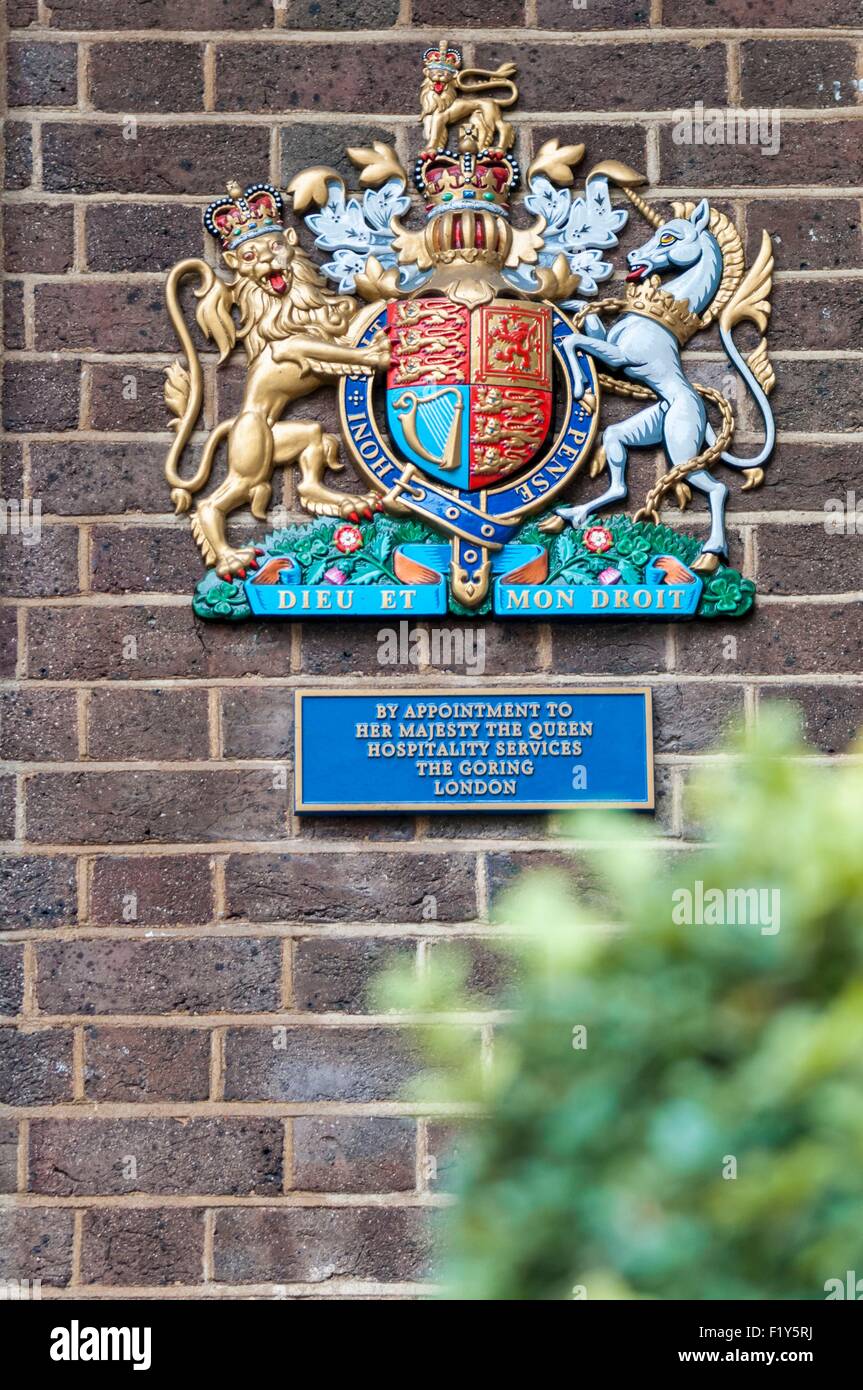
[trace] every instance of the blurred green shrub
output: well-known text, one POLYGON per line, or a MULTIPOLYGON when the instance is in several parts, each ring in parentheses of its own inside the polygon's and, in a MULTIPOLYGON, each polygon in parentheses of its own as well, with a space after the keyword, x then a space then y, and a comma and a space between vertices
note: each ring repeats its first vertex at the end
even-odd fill
POLYGON ((647 843, 644 824, 614 816, 573 819, 567 833, 592 847, 573 854, 574 875, 592 877, 591 909, 573 893, 572 874, 545 872, 526 874, 506 898, 499 916, 520 935, 498 946, 516 960, 518 983, 514 1013, 497 1024, 492 1057, 480 1059, 475 1020, 440 1022, 440 1016, 488 1007, 466 993, 467 963, 451 959, 417 978, 404 972, 386 977, 381 998, 387 1006, 431 1015, 416 1030, 428 1066, 420 1092, 426 1100, 472 1102, 482 1108, 457 1166, 456 1203, 442 1218, 442 1280, 448 1296, 461 1299, 668 1298, 820 1299, 827 1280, 863 1270, 863 772, 860 762, 827 765, 805 756, 790 718, 773 709, 755 735, 727 742, 728 759, 711 763, 696 791, 707 843, 700 852, 647 843))

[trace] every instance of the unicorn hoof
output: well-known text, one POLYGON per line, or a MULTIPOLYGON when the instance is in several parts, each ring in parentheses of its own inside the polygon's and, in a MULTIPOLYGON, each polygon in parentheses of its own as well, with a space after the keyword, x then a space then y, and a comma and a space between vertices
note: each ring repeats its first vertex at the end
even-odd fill
POLYGON ((552 513, 537 524, 541 531, 546 534, 557 534, 563 531, 565 524, 564 518, 556 513, 552 513))
POLYGON ((691 568, 698 573, 707 574, 711 574, 717 570, 721 562, 721 558, 718 554, 711 552, 703 551, 692 564, 691 568))

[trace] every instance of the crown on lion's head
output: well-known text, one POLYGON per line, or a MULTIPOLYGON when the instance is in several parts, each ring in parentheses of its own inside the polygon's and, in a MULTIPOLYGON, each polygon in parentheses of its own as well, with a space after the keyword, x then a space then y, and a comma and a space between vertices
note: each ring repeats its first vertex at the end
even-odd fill
POLYGON ((284 206, 282 196, 276 188, 267 183, 256 183, 242 190, 239 184, 231 180, 226 187, 228 196, 213 201, 205 211, 203 220, 206 228, 220 243, 223 251, 234 251, 246 241, 273 232, 282 232, 284 206))
POLYGON ((426 49, 423 54, 423 66, 427 77, 449 80, 455 77, 461 67, 462 55, 461 50, 443 38, 439 43, 426 49))
POLYGON ((204 213, 204 225, 220 244, 224 261, 235 276, 229 280, 215 275, 196 309, 197 322, 207 338, 216 343, 222 361, 240 339, 251 359, 257 356, 266 344, 302 332, 307 336, 328 339, 344 335, 356 306, 351 297, 331 292, 301 245, 293 228, 283 225, 283 199, 270 184, 252 184, 242 191, 237 183, 227 184, 228 197, 213 201, 204 213), (237 326, 231 312, 236 307, 241 319, 237 326))

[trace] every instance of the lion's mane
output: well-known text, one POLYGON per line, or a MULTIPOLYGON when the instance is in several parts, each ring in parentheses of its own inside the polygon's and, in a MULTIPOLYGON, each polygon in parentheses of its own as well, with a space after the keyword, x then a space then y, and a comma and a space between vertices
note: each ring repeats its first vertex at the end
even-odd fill
POLYGON ((324 340, 340 338, 346 331, 356 306, 351 297, 335 294, 328 290, 312 262, 300 247, 292 247, 288 270, 290 280, 287 292, 282 298, 270 294, 249 277, 238 275, 230 282, 218 277, 202 296, 195 316, 204 335, 216 344, 220 353, 220 361, 225 359, 238 340, 243 341, 249 359, 254 360, 269 342, 285 339, 301 332, 306 336, 324 340), (235 322, 232 311, 236 305, 240 316, 239 325, 235 322))

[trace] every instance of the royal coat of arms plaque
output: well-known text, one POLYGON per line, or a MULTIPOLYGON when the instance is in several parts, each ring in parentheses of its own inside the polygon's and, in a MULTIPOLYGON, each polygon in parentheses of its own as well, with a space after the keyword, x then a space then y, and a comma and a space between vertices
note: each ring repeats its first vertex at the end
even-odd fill
POLYGON ((546 140, 521 176, 509 114, 518 94, 512 63, 491 71, 463 68, 460 50, 443 39, 423 53, 420 92, 422 145, 410 177, 390 145, 348 149, 364 193, 350 196, 341 174, 325 166, 304 170, 283 193, 268 182, 232 183, 204 214, 223 266, 185 259, 169 273, 166 302, 185 357, 169 367, 165 393, 175 432, 165 469, 175 510, 190 513, 191 529, 208 569, 192 600, 200 618, 457 614, 511 617, 734 617, 752 607, 755 585, 728 562, 725 469, 741 477, 744 491, 760 486, 776 434, 768 398, 774 379, 766 347, 774 257, 766 231, 751 265, 733 221, 703 198, 660 210, 638 193, 643 175, 613 158, 592 164, 579 194, 572 189, 585 147, 546 140), (178 298, 184 279, 194 276, 197 325, 224 363, 241 343, 248 363, 241 403, 204 441, 193 472, 186 461, 204 400, 203 368, 178 298), (747 456, 735 452, 736 417, 724 392, 692 380, 683 355, 691 340, 715 326, 717 344, 752 398, 761 438, 747 456), (242 507, 266 522, 276 466, 297 467, 296 495, 313 520, 275 529, 258 543, 238 544, 227 535, 229 517, 242 507), (640 448, 662 448, 667 465, 630 515, 614 509, 628 497, 628 456, 640 448), (645 222, 645 238, 626 254, 622 293, 604 298, 599 287, 612 277, 620 233, 632 215, 645 222), (341 439, 317 419, 313 393, 328 384, 337 390, 341 439), (693 535, 661 510, 668 501, 685 510, 699 496, 707 508, 701 534, 693 535), (316 266, 285 219, 287 197, 326 259, 316 266), (348 456, 361 480, 358 491, 342 491, 333 480, 348 456), (617 395, 631 411, 603 425, 603 403, 617 395), (732 334, 746 320, 756 331, 746 355, 732 334), (227 469, 216 487, 207 487, 222 455, 227 469))

